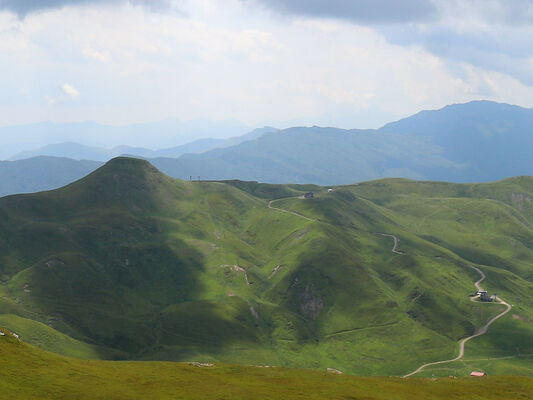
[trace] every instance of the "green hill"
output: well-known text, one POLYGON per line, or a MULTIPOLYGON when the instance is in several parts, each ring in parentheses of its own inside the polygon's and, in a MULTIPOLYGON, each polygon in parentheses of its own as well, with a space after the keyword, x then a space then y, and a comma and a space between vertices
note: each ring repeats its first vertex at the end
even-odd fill
MULTIPOLYGON (((532 280, 533 240, 533 178, 524 177, 488 184, 461 185, 401 180, 385 180, 329 189, 310 185, 269 185, 250 182, 186 182, 164 176, 146 161, 118 157, 82 180, 55 191, 0 198, 0 324, 17 332, 22 339, 39 347, 79 358, 224 362, 248 365, 271 365, 316 369, 335 368, 348 373, 364 375, 403 375, 428 362, 455 357, 459 340, 470 335, 503 309, 501 305, 473 303, 468 297, 480 275, 469 266, 479 266, 486 274, 485 288, 514 304, 512 311, 492 326, 487 334, 467 344, 465 359, 491 373, 506 374, 505 366, 514 365, 513 373, 532 374, 533 360, 525 356, 533 353, 533 284, 532 280), (400 240, 397 252, 392 252, 393 238, 380 234, 396 235, 400 240), (491 364, 473 359, 509 357, 491 364), (301 198, 309 190, 315 194, 310 200, 301 198)), ((445 369, 435 374, 450 374, 445 369)))
POLYGON ((0 337, 0 388, 5 398, 26 399, 144 399, 148 398, 167 399, 288 399, 326 399, 408 400, 415 399, 434 400, 447 399, 507 399, 528 398, 533 390, 532 378, 508 377, 491 377, 480 379, 434 379, 366 378, 311 371, 221 364, 203 366, 196 364, 156 362, 123 362, 85 361, 66 358, 42 351, 17 340, 7 330, 0 330, 4 335, 0 337))

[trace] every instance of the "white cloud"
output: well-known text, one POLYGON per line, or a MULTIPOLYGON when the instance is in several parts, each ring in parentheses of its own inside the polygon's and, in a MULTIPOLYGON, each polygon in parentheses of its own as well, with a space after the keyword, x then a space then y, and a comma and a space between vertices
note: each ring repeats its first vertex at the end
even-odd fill
POLYGON ((85 57, 106 63, 111 61, 112 58, 110 54, 107 52, 98 51, 92 48, 85 48, 87 49, 83 49, 82 53, 85 57))
POLYGON ((61 87, 62 90, 65 95, 72 97, 78 97, 80 94, 80 92, 75 88, 71 85, 67 83, 64 83, 61 87))
MULTIPOLYGON (((180 0, 180 12, 150 12, 145 8, 125 3, 98 7, 68 7, 28 15, 22 20, 0 13, 0 32, 0 114, 6 117, 2 123, 28 123, 28 114, 38 120, 93 120, 116 124, 156 120, 174 116, 184 119, 201 118, 221 119, 234 118, 249 124, 296 120, 300 123, 360 127, 377 126, 399 116, 452 103, 485 98, 533 107, 533 88, 502 70, 496 71, 467 60, 444 56, 412 41, 395 44, 380 29, 333 19, 282 19, 270 13, 246 6, 239 0, 180 0), (56 82, 70 82, 61 87, 63 94, 53 99, 53 107, 43 106, 45 96, 57 90, 56 82)), ((529 58, 523 69, 530 67, 533 58, 529 58)))

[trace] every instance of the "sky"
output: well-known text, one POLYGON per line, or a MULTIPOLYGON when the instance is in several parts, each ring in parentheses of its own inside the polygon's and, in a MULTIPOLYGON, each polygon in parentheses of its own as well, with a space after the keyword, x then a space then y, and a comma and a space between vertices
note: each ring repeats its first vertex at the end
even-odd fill
POLYGON ((533 0, 151 0, 0 0, 0 126, 50 121, 63 122, 88 121, 117 125, 156 121, 171 117, 182 119, 235 120, 250 126, 322 125, 349 128, 372 128, 425 109, 437 109, 449 104, 485 99, 533 107, 533 0))

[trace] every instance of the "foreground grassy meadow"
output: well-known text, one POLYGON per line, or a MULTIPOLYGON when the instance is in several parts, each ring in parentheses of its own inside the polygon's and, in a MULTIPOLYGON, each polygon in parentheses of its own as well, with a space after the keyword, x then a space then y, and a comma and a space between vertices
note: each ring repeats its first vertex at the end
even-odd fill
MULTIPOLYGON (((54 191, 0 198, 0 325, 18 333, 23 341, 48 351, 81 359, 156 361, 191 361, 315 369, 335 368, 348 374, 403 376, 425 363, 456 357, 459 340, 473 334, 491 318, 501 312, 502 305, 475 303, 468 298, 480 276, 472 267, 480 268, 486 275, 483 287, 514 305, 511 312, 488 329, 488 333, 467 343, 465 357, 468 364, 453 368, 458 376, 468 375, 470 369, 485 369, 492 374, 533 376, 533 359, 522 356, 533 353, 533 178, 522 177, 489 184, 464 185, 391 179, 330 188, 307 185, 273 185, 238 181, 216 182, 186 182, 169 178, 144 161, 119 157, 78 182, 54 191), (393 252, 393 238, 400 238, 397 251, 393 252), (302 199, 307 191, 315 193, 312 199, 302 199)), ((424 376, 447 376, 450 369, 443 368, 421 372, 424 376)))
POLYGON ((533 379, 507 376, 476 379, 469 378, 455 379, 427 379, 421 378, 409 379, 378 377, 357 377, 305 370, 229 365, 225 364, 203 367, 183 363, 161 362, 133 362, 87 361, 63 357, 43 351, 19 341, 8 333, 0 338, 0 389, 3 398, 24 399, 194 399, 306 399, 400 400, 422 399, 426 400, 449 399, 529 399, 533 391, 533 379))

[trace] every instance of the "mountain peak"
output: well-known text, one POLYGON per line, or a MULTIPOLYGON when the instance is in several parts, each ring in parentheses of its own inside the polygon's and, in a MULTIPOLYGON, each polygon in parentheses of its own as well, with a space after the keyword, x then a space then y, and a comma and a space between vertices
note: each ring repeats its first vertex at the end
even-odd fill
POLYGON ((494 110, 502 111, 507 110, 526 110, 525 108, 515 105, 493 101, 487 100, 474 100, 469 102, 463 103, 456 103, 448 105, 440 109, 434 111, 453 110, 462 110, 478 112, 490 112, 494 110))
POLYGON ((123 170, 135 169, 145 169, 152 170, 156 172, 160 172, 156 168, 152 166, 149 162, 143 159, 131 157, 122 156, 118 156, 113 158, 104 164, 103 169, 119 169, 123 170))
POLYGON ((152 186, 163 181, 166 176, 157 169, 149 162, 144 159, 121 156, 110 160, 101 167, 88 176, 87 178, 92 178, 96 177, 100 180, 106 181, 110 179, 114 182, 119 185, 123 182, 134 185, 152 186))
POLYGON ((116 157, 84 178, 62 189, 76 192, 81 203, 87 203, 92 205, 103 204, 108 206, 117 205, 125 206, 132 211, 141 211, 152 207, 156 202, 159 194, 171 185, 175 186, 175 182, 155 168, 147 160, 125 157, 116 157))
POLYGON ((404 133, 407 132, 421 132, 435 129, 443 126, 454 127, 458 124, 466 124, 470 120, 474 120, 478 124, 485 124, 494 123, 498 124, 505 123, 515 124, 519 120, 524 117, 531 116, 533 109, 529 109, 514 105, 485 100, 476 100, 472 102, 452 104, 437 110, 425 110, 411 116, 384 125, 379 131, 384 132, 404 133))

